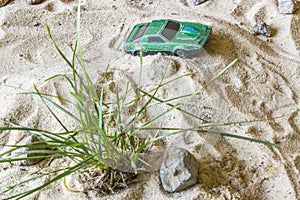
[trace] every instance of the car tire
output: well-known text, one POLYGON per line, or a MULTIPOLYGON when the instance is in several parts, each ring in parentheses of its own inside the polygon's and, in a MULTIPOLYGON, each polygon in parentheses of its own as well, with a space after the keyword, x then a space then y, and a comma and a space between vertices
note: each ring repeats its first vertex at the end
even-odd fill
MULTIPOLYGON (((140 51, 135 51, 133 55, 136 56, 140 57, 138 56, 140 56, 140 51)), ((142 57, 146 56, 148 54, 146 52, 142 51, 142 57)))
POLYGON ((179 49, 175 51, 175 55, 181 58, 189 58, 189 53, 187 51, 180 49, 179 49))

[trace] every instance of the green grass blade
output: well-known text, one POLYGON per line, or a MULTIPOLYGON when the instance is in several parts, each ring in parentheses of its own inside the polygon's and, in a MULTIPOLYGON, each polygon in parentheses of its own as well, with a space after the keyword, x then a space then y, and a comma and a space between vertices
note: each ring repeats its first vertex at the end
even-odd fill
POLYGON ((197 131, 200 133, 204 133, 216 135, 228 137, 239 139, 247 141, 259 143, 269 146, 273 146, 279 148, 280 148, 280 145, 275 143, 272 143, 267 141, 251 138, 228 133, 216 131, 199 130, 197 131))
POLYGON ((96 162, 91 162, 94 157, 95 156, 90 156, 90 157, 72 167, 69 168, 62 173, 58 175, 54 178, 40 186, 25 192, 14 196, 12 196, 6 199, 15 199, 13 198, 19 199, 23 198, 46 187, 54 182, 55 182, 77 171, 81 169, 85 168, 90 165, 96 164, 96 162))

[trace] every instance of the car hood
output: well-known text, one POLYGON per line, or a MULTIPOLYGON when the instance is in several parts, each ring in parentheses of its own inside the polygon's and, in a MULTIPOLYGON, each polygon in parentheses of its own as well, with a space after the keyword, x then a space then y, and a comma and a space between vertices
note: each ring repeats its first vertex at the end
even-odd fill
POLYGON ((207 41, 212 29, 211 26, 208 26, 203 24, 195 23, 183 22, 181 26, 180 30, 177 34, 172 41, 178 43, 193 44, 198 45, 202 45, 207 41))

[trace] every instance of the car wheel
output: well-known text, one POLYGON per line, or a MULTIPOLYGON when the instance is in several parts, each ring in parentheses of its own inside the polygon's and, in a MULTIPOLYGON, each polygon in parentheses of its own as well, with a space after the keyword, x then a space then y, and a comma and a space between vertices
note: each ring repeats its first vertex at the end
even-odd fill
POLYGON ((188 58, 189 56, 188 52, 184 50, 176 50, 175 53, 176 56, 183 58, 188 58))
POLYGON ((161 53, 163 54, 161 55, 167 56, 172 54, 172 53, 165 51, 161 53))
MULTIPOLYGON (((134 56, 138 56, 139 58, 140 54, 140 51, 135 51, 134 54, 134 56)), ((146 56, 148 54, 146 52, 142 51, 142 57, 146 56)))

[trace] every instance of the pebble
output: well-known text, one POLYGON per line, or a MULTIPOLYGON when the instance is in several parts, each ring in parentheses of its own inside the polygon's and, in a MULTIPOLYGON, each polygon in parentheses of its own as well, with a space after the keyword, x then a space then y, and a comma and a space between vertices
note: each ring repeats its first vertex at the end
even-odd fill
POLYGON ((196 159, 190 152, 186 150, 181 148, 177 148, 177 149, 166 152, 165 156, 160 168, 160 177, 162 184, 163 188, 168 192, 178 192, 183 190, 197 183, 198 181, 198 172, 199 168, 198 163, 196 159))
POLYGON ((39 3, 43 1, 41 0, 27 0, 27 4, 30 5, 38 4, 39 3))
POLYGON ((264 22, 260 20, 258 20, 254 26, 253 24, 253 28, 252 26, 254 34, 259 34, 269 37, 271 36, 271 31, 268 25, 264 22))
POLYGON ((294 13, 297 9, 298 7, 296 1, 297 0, 278 0, 278 9, 280 13, 285 14, 290 14, 294 13))
POLYGON ((205 2, 207 0, 187 0, 188 4, 191 5, 200 5, 200 4, 205 2))

